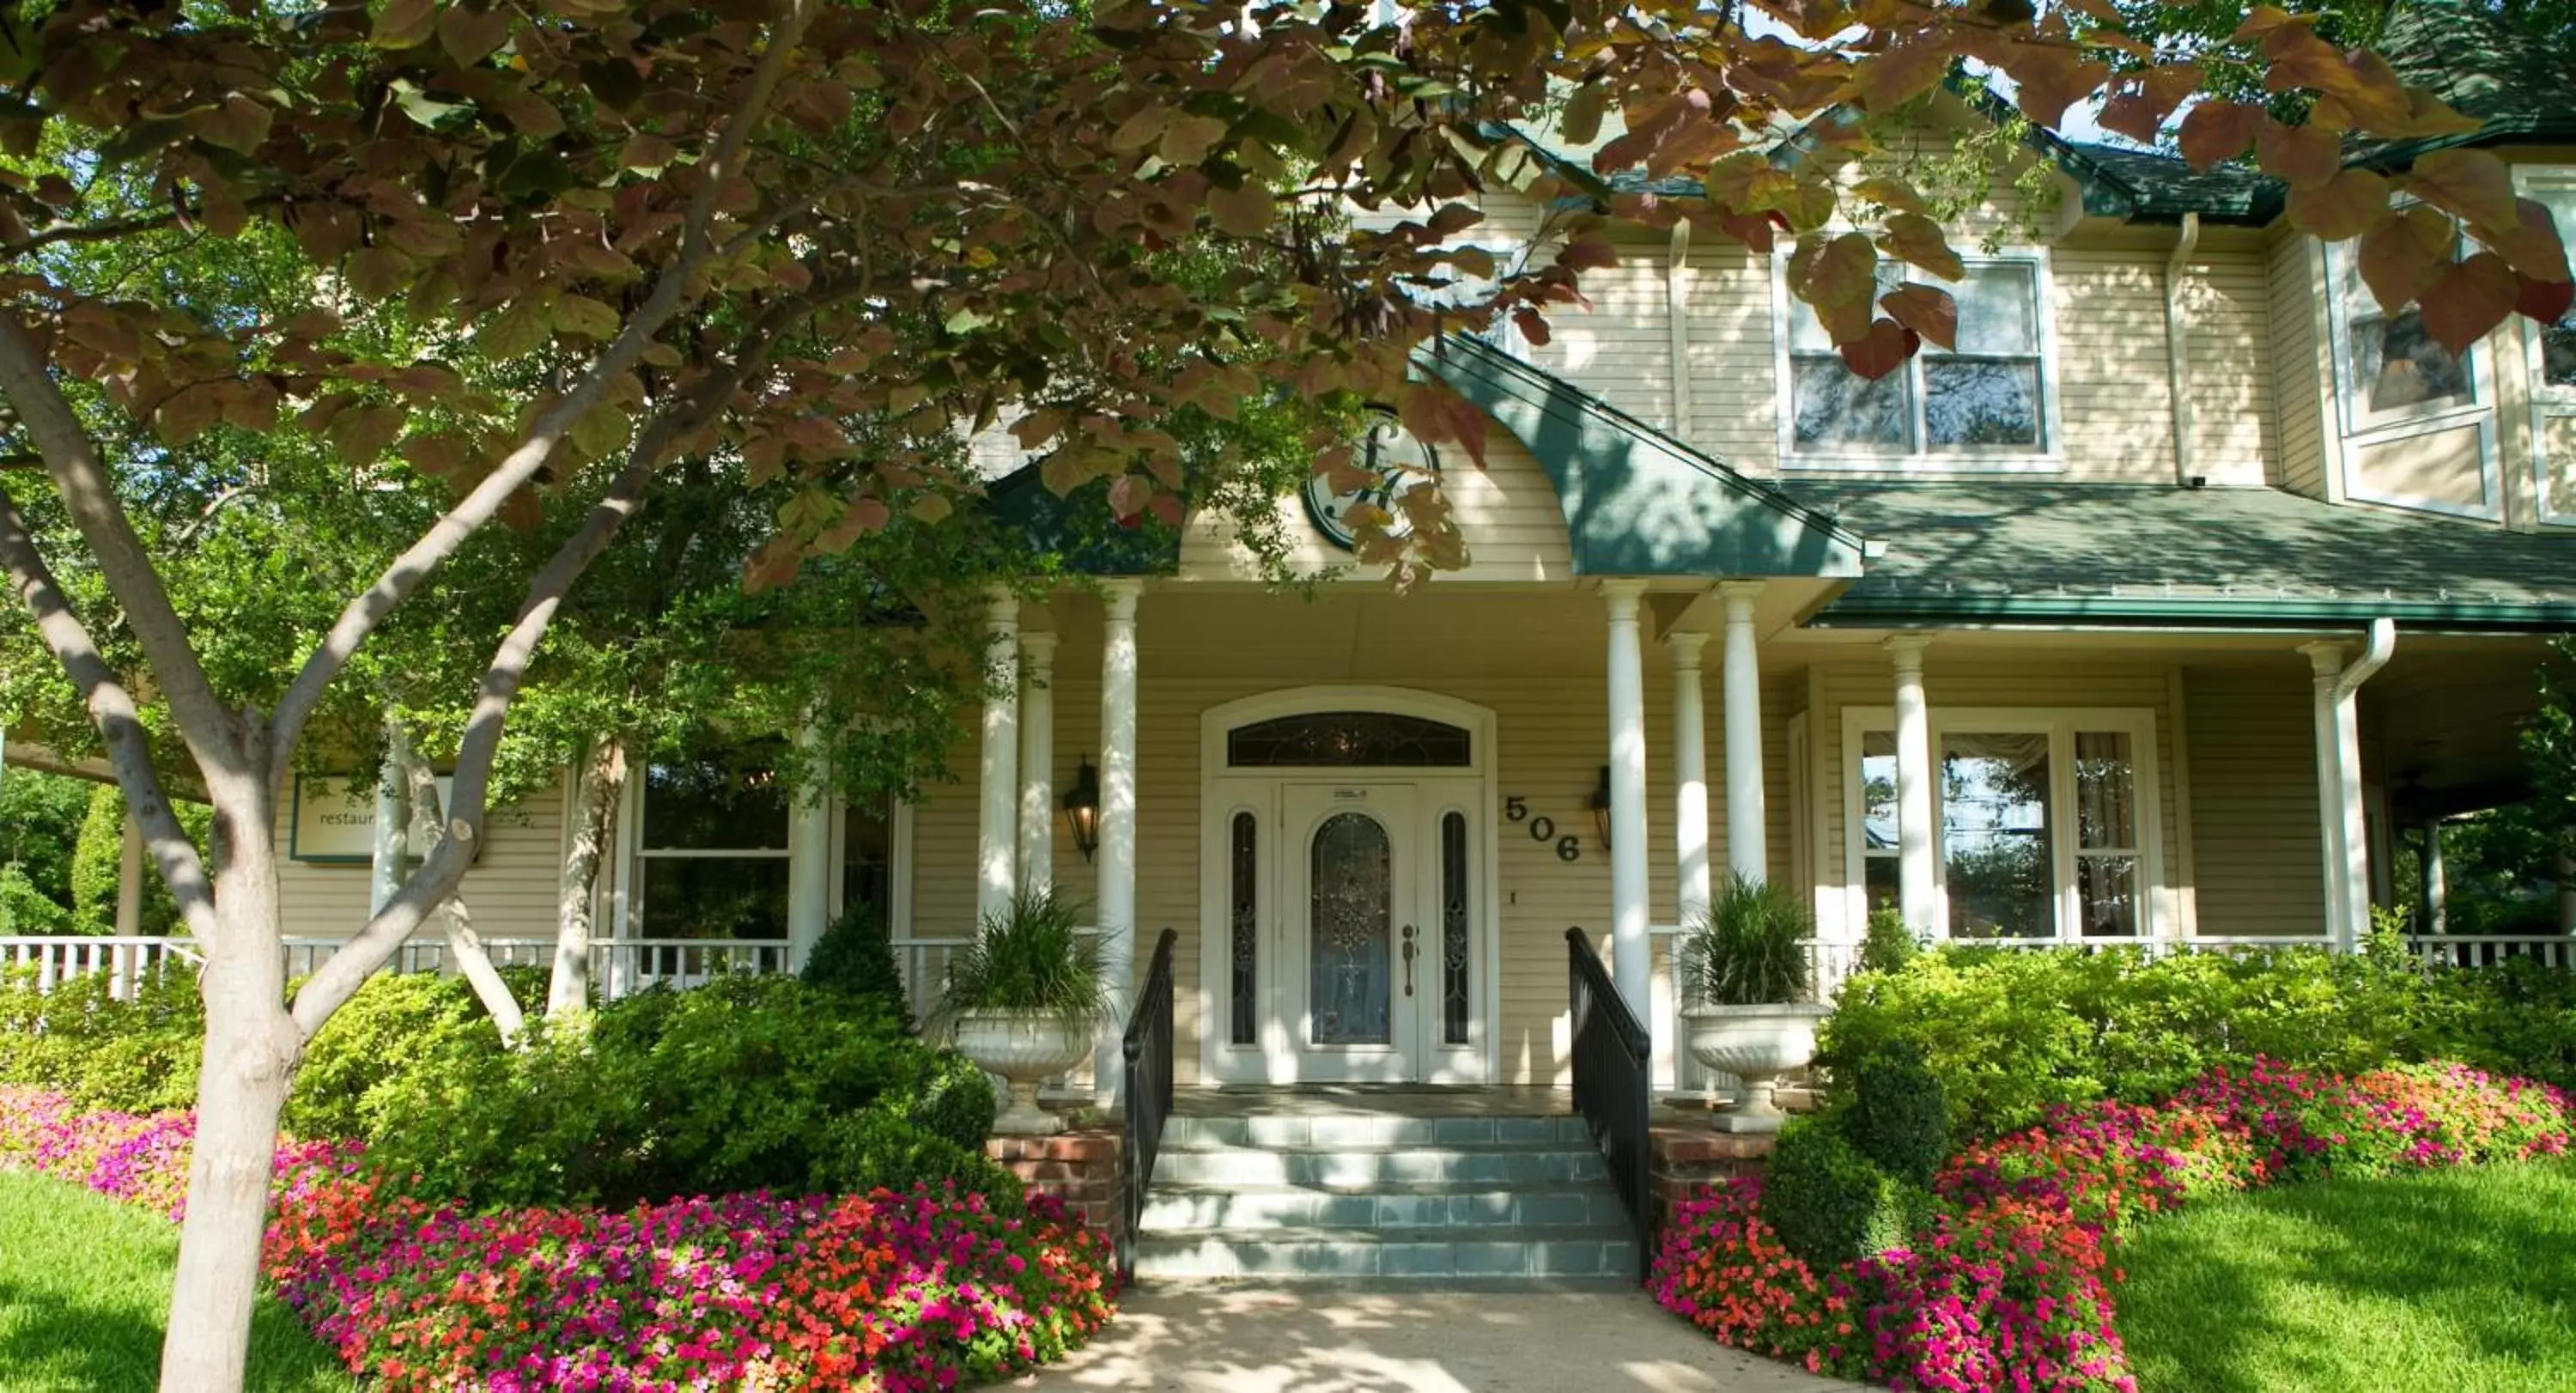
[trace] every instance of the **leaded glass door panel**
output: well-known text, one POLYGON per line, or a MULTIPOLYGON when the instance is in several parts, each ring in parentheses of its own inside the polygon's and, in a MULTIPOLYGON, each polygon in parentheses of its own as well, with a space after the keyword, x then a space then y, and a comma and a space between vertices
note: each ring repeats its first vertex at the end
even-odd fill
POLYGON ((1295 1052, 1298 1077, 1412 1081, 1422 1077, 1419 1041, 1440 1000, 1436 922, 1423 914, 1427 864, 1414 789, 1400 784, 1342 784, 1326 786, 1290 785, 1282 790, 1283 981, 1289 1006, 1282 1024, 1295 1052))

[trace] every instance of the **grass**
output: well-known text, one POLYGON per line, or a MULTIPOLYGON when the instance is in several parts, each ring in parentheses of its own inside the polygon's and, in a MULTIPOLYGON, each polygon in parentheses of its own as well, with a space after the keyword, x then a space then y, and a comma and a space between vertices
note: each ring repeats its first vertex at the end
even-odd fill
POLYGON ((2119 1258, 2130 1279, 2116 1292, 2117 1319, 2144 1393, 2455 1393, 2555 1393, 2576 1387, 2576 1162, 2555 1161, 2455 1169, 2383 1179, 2336 1179, 2214 1200, 2143 1225, 2119 1258))
MULTIPOLYGON (((146 1393, 155 1386, 179 1231, 165 1220, 47 1177, 0 1171, 0 1393, 146 1393)), ((355 1385, 326 1348, 312 1339, 283 1305, 263 1297, 256 1312, 247 1386, 254 1393, 345 1393, 355 1385)))

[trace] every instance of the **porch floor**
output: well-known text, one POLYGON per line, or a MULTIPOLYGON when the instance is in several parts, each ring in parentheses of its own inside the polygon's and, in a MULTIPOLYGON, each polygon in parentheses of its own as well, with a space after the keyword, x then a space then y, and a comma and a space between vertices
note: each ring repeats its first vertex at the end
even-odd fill
POLYGON ((1572 1113, 1571 1090, 1533 1086, 1450 1086, 1351 1084, 1304 1084, 1177 1088, 1174 1094, 1174 1115, 1188 1117, 1348 1116, 1353 1114, 1413 1118, 1557 1116, 1572 1113))

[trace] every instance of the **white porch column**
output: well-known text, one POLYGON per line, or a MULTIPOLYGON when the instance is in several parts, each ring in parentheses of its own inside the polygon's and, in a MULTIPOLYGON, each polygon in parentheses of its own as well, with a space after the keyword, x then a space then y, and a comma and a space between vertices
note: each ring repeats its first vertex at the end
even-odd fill
POLYGON ((1109 977, 1111 1012, 1095 1050, 1095 1090, 1103 1107, 1113 1105, 1123 1096, 1124 1066, 1121 1044, 1132 1001, 1136 951, 1135 890, 1137 866, 1137 667, 1136 612, 1142 582, 1116 579, 1103 584, 1105 609, 1101 710, 1100 821, 1095 899, 1109 977))
POLYGON ((1607 605, 1607 690, 1611 806, 1612 934, 1613 982, 1639 1021, 1653 1022, 1645 807, 1646 789, 1646 750, 1639 610, 1644 581, 1611 579, 1601 586, 1607 605))
MULTIPOLYGON (((800 972, 828 925, 831 864, 831 794, 825 781, 818 777, 813 787, 797 790, 789 809, 789 872, 787 926, 790 969, 800 972)), ((821 732, 809 721, 800 721, 794 736, 807 762, 820 760, 821 732)))
POLYGON ((1031 893, 1052 887, 1054 813, 1052 783, 1054 722, 1052 680, 1058 636, 1050 632, 1032 632, 1021 636, 1024 677, 1021 705, 1020 799, 1018 817, 1019 884, 1031 893))
POLYGON ((1885 641, 1894 668, 1898 790, 1901 912, 1908 927, 1919 937, 1947 931, 1934 921, 1936 891, 1933 817, 1933 761, 1922 660, 1929 636, 1902 633, 1885 641))
POLYGON ((1709 825, 1702 657, 1708 634, 1679 631, 1667 637, 1673 668, 1673 753, 1675 782, 1676 924, 1686 925, 1714 905, 1709 852, 1709 825))
POLYGON ((2447 934, 2447 878, 2442 833, 2442 818, 2429 816, 2422 825, 2423 846, 2420 869, 2423 914, 2419 932, 2437 935, 2447 934))
POLYGON ((1018 600, 997 589, 990 602, 989 645, 986 657, 987 691, 982 718, 979 758, 978 921, 1003 912, 1016 889, 1016 838, 1018 811, 1018 600))
POLYGON ((1720 586, 1725 608, 1724 683, 1724 729, 1727 794, 1729 867, 1732 873, 1756 881, 1767 880, 1766 824, 1759 673, 1754 605, 1762 589, 1761 581, 1730 581, 1720 586))
POLYGON ((2353 863, 2358 841, 2348 838, 2343 771, 2342 718, 2338 688, 2345 654, 2340 643, 2320 641, 2300 647, 2312 663, 2312 713, 2314 762, 2317 784, 2323 894, 2328 942, 2346 948, 2357 941, 2353 923, 2356 905, 2365 901, 2366 892, 2356 893, 2353 863))

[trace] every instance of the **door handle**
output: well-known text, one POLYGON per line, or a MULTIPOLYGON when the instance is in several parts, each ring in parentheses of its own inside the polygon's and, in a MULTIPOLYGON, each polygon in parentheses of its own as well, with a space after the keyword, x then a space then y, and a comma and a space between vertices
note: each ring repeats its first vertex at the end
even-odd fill
POLYGON ((1416 955, 1416 927, 1407 923, 1402 929, 1401 955, 1404 963, 1405 975, 1404 994, 1409 997, 1414 995, 1414 962, 1416 955))

